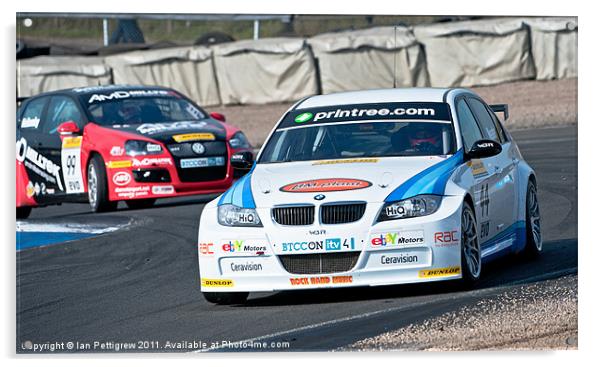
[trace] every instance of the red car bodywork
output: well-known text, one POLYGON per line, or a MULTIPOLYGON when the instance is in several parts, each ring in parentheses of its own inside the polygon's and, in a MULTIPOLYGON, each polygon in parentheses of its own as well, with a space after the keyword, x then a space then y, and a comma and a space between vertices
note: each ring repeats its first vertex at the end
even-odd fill
MULTIPOLYGON (((207 126, 219 133, 213 134, 184 128, 162 131, 163 137, 159 139, 152 136, 137 133, 131 129, 120 129, 113 126, 102 126, 91 121, 87 122, 81 131, 67 132, 71 129, 79 130, 74 122, 67 122, 59 126, 57 132, 50 137, 56 140, 56 146, 61 146, 53 152, 41 154, 43 147, 41 143, 27 140, 21 135, 17 140, 16 183, 16 207, 33 207, 64 202, 86 202, 88 187, 87 167, 94 155, 100 156, 106 167, 106 178, 109 201, 163 198, 190 195, 220 193, 228 189, 236 178, 236 172, 229 162, 232 154, 250 150, 249 146, 236 149, 231 146, 230 141, 240 130, 222 121, 223 116, 216 114, 203 118, 207 126), (175 144, 170 135, 179 136, 191 136, 190 143, 199 142, 205 144, 209 142, 219 143, 222 150, 225 144, 224 164, 219 168, 226 172, 213 179, 185 180, 181 177, 185 170, 176 166, 179 159, 168 149, 168 142, 175 144), (128 140, 145 141, 161 146, 161 151, 155 154, 150 153, 136 156, 127 155, 123 146, 128 140), (148 171, 167 173, 168 180, 161 182, 138 182, 134 173, 141 174, 148 171), (77 180, 75 194, 71 194, 64 188, 70 185, 65 175, 68 170, 72 176, 74 167, 78 167, 82 174, 77 180), (79 158, 79 165, 65 166, 65 149, 75 149, 79 158), (33 179, 27 172, 36 172, 33 179), (51 188, 53 182, 59 189, 51 188), (40 177, 45 177, 51 181, 45 181, 40 177), (62 131, 64 124, 67 131, 62 131)), ((202 124, 199 120, 190 123, 202 124)))

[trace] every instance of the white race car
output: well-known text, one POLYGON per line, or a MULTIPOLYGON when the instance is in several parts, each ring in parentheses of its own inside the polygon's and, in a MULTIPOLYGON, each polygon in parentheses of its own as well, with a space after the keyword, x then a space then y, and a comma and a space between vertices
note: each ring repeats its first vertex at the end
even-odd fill
POLYGON ((522 157, 517 146, 494 112, 509 113, 506 105, 488 105, 475 93, 466 89, 413 88, 349 92, 310 97, 300 101, 287 111, 272 131, 254 163, 249 152, 233 155, 231 161, 235 167, 251 170, 225 193, 206 205, 200 218, 198 250, 201 290, 208 301, 220 304, 243 303, 250 292, 401 284, 458 279, 470 286, 479 279, 483 263, 505 253, 520 253, 533 256, 543 251, 535 173, 522 157))

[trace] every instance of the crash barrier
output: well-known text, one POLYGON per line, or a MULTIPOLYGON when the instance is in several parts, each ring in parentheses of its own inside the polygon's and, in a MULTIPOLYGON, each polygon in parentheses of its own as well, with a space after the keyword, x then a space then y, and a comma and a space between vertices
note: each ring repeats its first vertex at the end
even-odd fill
POLYGON ((104 84, 108 84, 112 82, 111 68, 105 64, 103 58, 99 57, 46 56, 39 56, 34 58, 17 60, 17 96, 22 97, 26 97, 53 90, 84 86, 104 84))
POLYGON ((352 90, 411 86, 464 87, 479 86, 526 79, 546 80, 577 77, 577 18, 526 18, 522 17, 431 24, 412 27, 378 27, 370 29, 322 34, 308 39, 294 38, 279 38, 239 41, 209 47, 199 46, 130 52, 106 57, 78 57, 42 56, 18 61, 18 97, 26 97, 45 91, 81 86, 115 83, 122 84, 163 85, 179 90, 203 106, 226 104, 258 104, 291 101, 313 94, 352 90))
POLYGON ((413 32, 417 39, 424 45, 427 58, 427 65, 431 86, 438 87, 488 85, 524 79, 532 79, 535 75, 535 70, 529 48, 529 31, 522 21, 511 19, 493 21, 489 20, 446 23, 421 26, 414 27, 413 32))
POLYGON ((215 74, 211 49, 204 47, 179 47, 162 49, 130 52, 105 57, 106 64, 110 66, 113 72, 113 82, 117 84, 150 85, 168 86, 179 91, 201 105, 217 105, 221 103, 215 74))
POLYGON ((309 95, 318 93, 318 80, 312 54, 304 39, 286 38, 272 38, 268 39, 238 41, 214 46, 215 71, 219 86, 221 100, 223 104, 257 104, 295 100, 309 95))
POLYGON ((321 89, 324 94, 335 92, 351 90, 417 86, 424 87, 429 85, 424 52, 409 28, 403 27, 378 27, 370 29, 322 34, 308 39, 309 44, 316 58, 320 76, 321 89))
POLYGON ((577 77, 577 22, 576 18, 524 18, 523 21, 530 29, 531 42, 531 52, 535 66, 536 72, 536 79, 541 80, 572 78, 577 77))

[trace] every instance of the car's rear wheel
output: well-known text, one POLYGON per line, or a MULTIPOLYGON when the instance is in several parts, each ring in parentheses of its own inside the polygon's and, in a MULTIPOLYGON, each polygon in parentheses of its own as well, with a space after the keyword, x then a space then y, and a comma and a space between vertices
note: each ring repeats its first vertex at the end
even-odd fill
POLYGON ((462 232, 461 239, 461 250, 462 272, 462 283, 467 286, 474 286, 479 279, 481 274, 482 263, 480 243, 478 237, 477 224, 472 207, 465 201, 462 208, 461 227, 462 232))
POLYGON ((131 209, 144 209, 152 207, 156 201, 156 199, 139 199, 137 200, 130 200, 126 201, 126 205, 131 209))
POLYGON ((95 212, 99 212, 115 210, 117 206, 117 202, 109 201, 108 194, 108 185, 105 166, 102 158, 98 155, 94 155, 88 164, 87 170, 88 192, 89 203, 92 211, 95 212))
POLYGON ((526 204, 526 211, 525 215, 526 223, 526 245, 522 252, 522 255, 527 258, 535 258, 540 255, 543 249, 543 242, 541 232, 541 228, 540 213, 536 187, 534 182, 530 180, 527 187, 526 204))
POLYGON ((16 210, 16 218, 19 219, 24 219, 28 218, 32 210, 32 207, 26 206, 22 206, 24 207, 17 207, 16 210))
POLYGON ((202 292, 206 300, 211 303, 223 305, 238 304, 243 304, 246 300, 249 294, 248 292, 202 292))

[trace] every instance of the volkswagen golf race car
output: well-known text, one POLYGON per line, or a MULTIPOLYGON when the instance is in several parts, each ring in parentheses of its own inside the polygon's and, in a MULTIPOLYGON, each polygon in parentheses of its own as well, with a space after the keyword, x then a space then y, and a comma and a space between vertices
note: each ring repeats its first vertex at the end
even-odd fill
POLYGON ((536 255, 543 250, 535 172, 523 159, 515 142, 500 122, 495 112, 509 113, 506 105, 488 106, 477 94, 465 89, 435 89, 427 88, 360 91, 310 97, 294 105, 277 124, 255 160, 247 153, 233 155, 232 164, 251 171, 221 196, 206 205, 201 215, 198 236, 198 255, 201 291, 209 302, 225 304, 245 302, 249 292, 384 285, 452 280, 471 286, 479 279, 483 263, 503 254, 512 253, 536 255))
POLYGON ((157 198, 198 194, 221 193, 228 189, 241 171, 233 169, 228 158, 233 154, 246 151, 250 152, 251 147, 243 133, 233 126, 226 124, 224 116, 216 113, 209 114, 179 92, 168 88, 139 86, 98 86, 72 89, 46 93, 28 99, 20 106, 17 117, 16 162, 16 205, 18 219, 27 217, 33 207, 66 202, 89 202, 93 211, 103 211, 115 209, 118 201, 124 200, 130 208, 150 207, 157 198))

